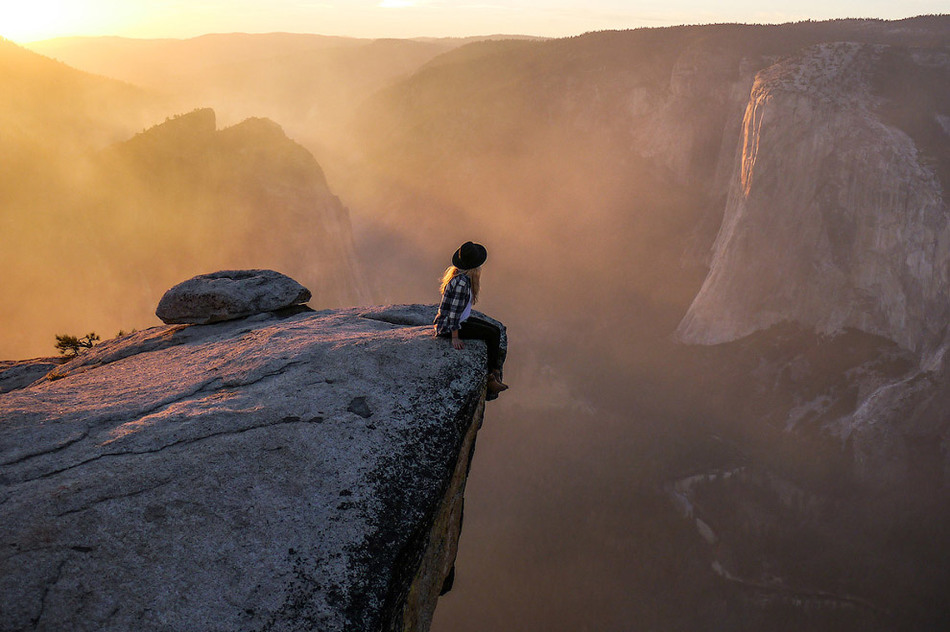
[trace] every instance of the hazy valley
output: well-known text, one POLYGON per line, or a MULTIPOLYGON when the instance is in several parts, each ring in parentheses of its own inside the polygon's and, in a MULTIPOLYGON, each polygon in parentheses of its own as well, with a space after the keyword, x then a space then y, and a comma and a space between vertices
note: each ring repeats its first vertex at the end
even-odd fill
POLYGON ((0 222, 0 256, 10 273, 0 289, 0 358, 52 354, 53 334, 149 327, 159 293, 191 274, 232 267, 270 267, 289 274, 314 290, 314 307, 436 301, 437 278, 457 244, 473 238, 490 248, 480 309, 507 322, 511 344, 507 373, 513 386, 482 429, 470 485, 455 590, 440 601, 433 630, 533 629, 836 630, 940 629, 950 617, 944 596, 950 583, 950 427, 946 421, 950 235, 945 189, 950 168, 950 19, 927 17, 899 22, 849 21, 763 26, 725 25, 596 33, 560 40, 356 40, 310 36, 217 36, 184 40, 82 39, 39 43, 33 48, 79 70, 0 41, 0 222))

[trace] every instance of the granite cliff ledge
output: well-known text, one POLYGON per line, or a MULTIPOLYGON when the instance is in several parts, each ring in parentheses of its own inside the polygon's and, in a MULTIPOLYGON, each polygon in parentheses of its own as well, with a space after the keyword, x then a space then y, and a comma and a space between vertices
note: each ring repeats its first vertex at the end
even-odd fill
POLYGON ((475 342, 461 353, 431 336, 432 305, 313 312, 302 307, 209 325, 158 327, 104 343, 30 385, 0 395, 0 623, 1 630, 428 630, 438 596, 452 570, 460 526, 462 493, 485 403, 484 346, 475 342))

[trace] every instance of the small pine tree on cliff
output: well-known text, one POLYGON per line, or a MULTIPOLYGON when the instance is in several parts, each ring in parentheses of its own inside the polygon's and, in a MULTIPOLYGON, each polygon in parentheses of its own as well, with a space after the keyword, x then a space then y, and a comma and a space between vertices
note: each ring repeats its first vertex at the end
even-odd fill
POLYGON ((69 335, 56 335, 56 348, 64 358, 73 358, 82 350, 91 348, 101 339, 96 333, 91 332, 82 337, 78 337, 69 335))

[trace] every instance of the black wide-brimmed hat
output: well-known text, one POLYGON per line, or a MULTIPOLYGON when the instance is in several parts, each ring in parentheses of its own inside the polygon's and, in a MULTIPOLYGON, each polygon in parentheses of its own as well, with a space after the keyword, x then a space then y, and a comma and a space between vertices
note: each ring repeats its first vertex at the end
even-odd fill
POLYGON ((463 244, 454 254, 452 260, 452 264, 457 268, 464 270, 474 269, 484 264, 487 258, 487 251, 485 247, 479 244, 470 241, 463 244))

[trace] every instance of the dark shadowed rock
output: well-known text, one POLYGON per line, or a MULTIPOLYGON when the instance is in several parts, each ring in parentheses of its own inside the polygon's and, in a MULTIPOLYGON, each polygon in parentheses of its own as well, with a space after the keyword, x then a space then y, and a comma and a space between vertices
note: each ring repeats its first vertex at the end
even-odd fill
POLYGON ((309 301, 312 295, 309 290, 287 276, 271 270, 229 270, 196 276, 173 287, 164 294, 155 313, 165 324, 206 324, 240 318, 256 314, 273 311, 309 301))
POLYGON ((25 387, 41 378, 52 370, 59 366, 60 362, 54 358, 43 358, 34 360, 14 361, 0 361, 0 393, 3 393, 25 387))
POLYGON ((372 410, 368 405, 365 397, 356 397, 351 400, 347 410, 363 418, 370 418, 373 414, 372 410))
MULTIPOLYGON (((104 342, 59 367, 44 380, 0 395, 0 625, 3 630, 177 630, 279 631, 428 630, 437 598, 454 564, 464 486, 485 397, 485 345, 473 343, 460 353, 432 335, 431 325, 395 325, 351 309, 291 315, 264 314, 202 327, 177 325, 154 328, 104 342)), ((433 306, 409 306, 379 311, 407 322, 428 322, 433 306)))

